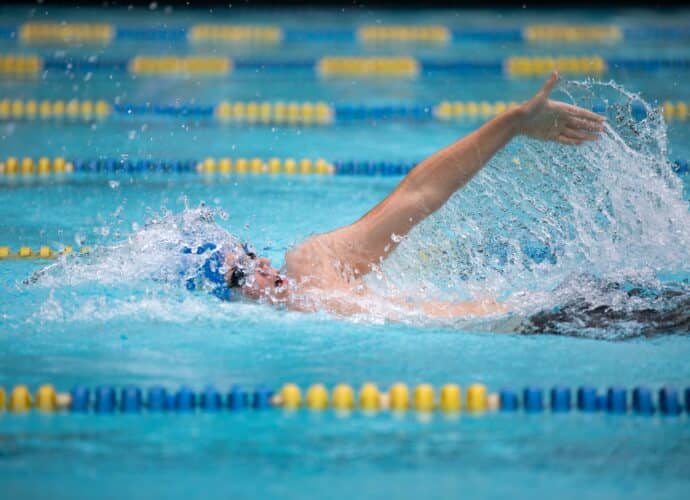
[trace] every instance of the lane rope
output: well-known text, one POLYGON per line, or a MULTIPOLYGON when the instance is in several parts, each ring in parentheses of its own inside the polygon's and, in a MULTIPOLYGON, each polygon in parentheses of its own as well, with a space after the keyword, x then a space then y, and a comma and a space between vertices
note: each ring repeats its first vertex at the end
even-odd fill
POLYGON ((317 412, 332 410, 343 414, 358 411, 369 414, 386 411, 401 413, 412 411, 423 413, 441 412, 449 414, 465 413, 479 415, 495 412, 514 415, 520 411, 530 414, 550 413, 561 414, 576 411, 583 413, 604 413, 612 415, 651 416, 655 414, 676 418, 685 413, 690 414, 690 386, 682 394, 673 386, 664 386, 655 391, 647 386, 637 386, 631 391, 623 387, 613 386, 601 391, 592 386, 581 386, 574 390, 566 386, 555 385, 547 391, 537 386, 528 386, 520 390, 505 388, 491 393, 484 384, 472 383, 464 390, 456 383, 448 383, 437 389, 431 384, 422 383, 412 389, 400 382, 392 384, 387 392, 380 390, 376 384, 368 382, 361 385, 358 392, 350 384, 338 384, 330 390, 323 384, 311 384, 303 394, 299 385, 286 383, 277 391, 263 384, 251 390, 235 385, 223 393, 210 384, 198 392, 185 385, 172 392, 161 386, 153 386, 145 390, 133 384, 118 389, 107 384, 93 388, 81 385, 74 386, 69 392, 59 392, 50 384, 41 385, 33 394, 25 384, 15 385, 8 394, 0 386, 0 412, 24 413, 34 409, 49 413, 63 411, 78 413, 114 414, 172 412, 181 413, 281 409, 293 411, 304 409, 317 412))
POLYGON ((454 27, 437 24, 366 24, 351 28, 311 28, 283 27, 268 23, 253 24, 203 23, 171 28, 119 26, 107 23, 63 22, 30 22, 17 26, 3 26, 0 30, 0 38, 9 39, 17 38, 21 44, 63 45, 73 43, 88 43, 106 46, 114 41, 176 41, 194 44, 208 43, 221 44, 263 44, 328 42, 405 44, 416 43, 445 46, 449 43, 467 41, 504 42, 539 44, 615 44, 623 41, 676 40, 690 37, 690 25, 665 26, 624 27, 614 24, 570 24, 566 23, 550 24, 532 24, 502 28, 486 27, 454 27))
MULTIPOLYGON (((328 103, 324 101, 222 101, 215 104, 190 104, 186 105, 111 103, 105 100, 75 99, 36 99, 0 98, 0 120, 80 121, 90 123, 112 117, 133 118, 155 116, 188 119, 203 119, 214 120, 222 124, 245 125, 277 125, 294 126, 327 125, 365 120, 374 121, 396 120, 421 121, 469 121, 486 119, 518 105, 516 101, 479 101, 445 100, 434 103, 409 103, 374 105, 343 103, 328 103)), ((690 121, 690 104, 686 101, 674 101, 666 100, 658 108, 667 121, 690 121)), ((646 118, 646 110, 640 101, 632 101, 630 110, 636 120, 646 118)), ((594 112, 606 113, 606 105, 601 104, 591 107, 594 112)), ((608 105, 613 110, 616 105, 608 105)))
MULTIPOLYGON (((18 248, 16 252, 12 252, 11 246, 0 246, 0 261, 24 260, 39 259, 43 260, 48 259, 56 259, 62 256, 72 254, 74 251, 73 247, 66 245, 59 248, 54 249, 49 246, 40 246, 36 251, 28 246, 22 246, 18 248)), ((87 246, 81 246, 78 250, 79 254, 85 255, 91 252, 91 247, 87 246)))
POLYGON ((65 76, 75 72, 114 71, 127 71, 134 77, 225 77, 237 71, 269 72, 278 71, 301 71, 325 78, 414 78, 421 75, 425 76, 452 73, 463 75, 474 74, 502 74, 511 78, 540 78, 556 69, 566 75, 584 75, 599 76, 612 71, 656 72, 662 70, 690 70, 690 57, 649 58, 605 58, 599 55, 577 56, 512 56, 502 60, 486 59, 430 59, 407 56, 383 57, 356 57, 326 56, 316 59, 268 59, 234 58, 211 55, 180 56, 176 55, 148 56, 140 55, 122 59, 103 57, 78 58, 63 56, 45 56, 18 54, 0 55, 0 74, 5 78, 37 78, 40 74, 65 76))
MULTIPOLYGON (((168 174, 175 173, 195 173, 204 175, 227 174, 311 175, 324 176, 338 175, 345 176, 399 176, 407 174, 420 160, 342 160, 279 158, 209 157, 203 159, 167 160, 109 158, 89 159, 71 159, 42 157, 35 160, 30 157, 9 157, 0 161, 0 178, 9 179, 40 177, 47 177, 51 174, 62 175, 77 173, 91 174, 96 173, 125 173, 129 174, 146 173, 168 174)), ((689 161, 679 159, 672 162, 672 168, 678 174, 687 174, 689 170, 689 161)))

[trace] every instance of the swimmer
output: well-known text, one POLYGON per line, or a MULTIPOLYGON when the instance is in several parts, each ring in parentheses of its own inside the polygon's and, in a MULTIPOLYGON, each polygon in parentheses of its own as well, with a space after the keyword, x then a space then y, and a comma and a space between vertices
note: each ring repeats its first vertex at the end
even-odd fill
POLYGON ((286 252, 284 270, 275 269, 267 258, 258 256, 245 245, 225 254, 222 278, 223 285, 247 298, 300 311, 325 311, 342 317, 364 313, 379 313, 392 320, 406 313, 418 313, 435 318, 449 318, 497 314, 507 311, 506 306, 491 299, 480 299, 461 303, 435 302, 411 303, 407 300, 375 295, 364 283, 363 277, 372 271, 396 248, 400 241, 411 229, 437 210, 459 189, 465 185, 498 151, 519 135, 574 146, 597 138, 604 128, 604 118, 594 113, 565 103, 553 101, 548 98, 559 80, 555 71, 538 93, 530 100, 491 119, 475 131, 429 157, 414 168, 385 199, 354 223, 327 233, 313 236, 286 252))

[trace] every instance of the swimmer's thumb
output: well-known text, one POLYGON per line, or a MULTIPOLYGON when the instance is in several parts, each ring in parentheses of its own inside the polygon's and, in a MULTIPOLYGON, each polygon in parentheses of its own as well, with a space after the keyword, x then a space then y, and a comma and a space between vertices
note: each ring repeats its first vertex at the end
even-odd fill
POLYGON ((541 94, 546 98, 548 98, 560 79, 558 73, 555 71, 553 71, 541 90, 541 94))

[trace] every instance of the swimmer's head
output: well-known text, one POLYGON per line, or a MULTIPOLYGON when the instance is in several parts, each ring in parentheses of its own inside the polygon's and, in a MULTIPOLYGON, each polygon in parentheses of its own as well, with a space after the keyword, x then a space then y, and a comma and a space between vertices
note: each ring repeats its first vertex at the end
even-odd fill
POLYGON ((253 250, 246 245, 242 246, 226 253, 225 258, 225 264, 226 272, 225 277, 228 287, 239 292, 246 297, 255 300, 267 300, 273 303, 283 302, 287 295, 287 281, 276 268, 272 267, 270 260, 264 257, 257 256, 253 250))

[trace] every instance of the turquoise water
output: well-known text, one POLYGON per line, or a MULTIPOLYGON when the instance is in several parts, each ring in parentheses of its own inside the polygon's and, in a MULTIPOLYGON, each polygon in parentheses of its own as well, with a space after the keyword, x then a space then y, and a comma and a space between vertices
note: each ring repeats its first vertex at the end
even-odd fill
MULTIPOLYGON (((288 380, 300 385, 375 382, 383 389, 399 379, 409 383, 483 382, 490 388, 556 385, 689 386, 687 314, 671 300, 638 300, 610 288, 613 283, 630 283, 652 292, 680 290, 680 298, 688 298, 688 178, 673 175, 663 159, 690 159, 689 122, 663 124, 654 121, 637 126, 625 112, 619 122, 611 111, 612 130, 599 145, 573 150, 517 141, 462 193, 407 241, 385 271, 395 286, 430 287, 437 296, 456 298, 480 286, 512 300, 522 325, 536 312, 585 301, 627 313, 590 327, 572 320, 539 335, 524 335, 501 322, 433 324, 416 317, 395 325, 373 317, 344 320, 321 314, 300 314, 247 303, 221 303, 209 295, 187 293, 171 276, 180 252, 165 243, 193 231, 233 232, 280 265, 284 250, 310 235, 352 222, 392 190, 399 177, 328 177, 77 174, 59 179, 0 179, 1 245, 92 245, 92 256, 66 259, 32 285, 22 283, 45 264, 41 261, 0 262, 0 386, 26 383, 33 389, 48 381, 63 391, 78 383, 202 388, 208 382, 225 391, 231 384, 279 386, 288 380), (525 262, 516 245, 536 227, 549 227, 557 264, 525 262), (508 238, 502 244, 515 263, 505 267, 470 251, 488 235, 508 238), (418 246, 447 250, 454 260, 420 264, 418 246), (640 310, 657 311, 666 322, 633 316, 640 310), (546 204, 546 214, 537 219, 526 204, 546 204), (200 217, 202 204, 215 213, 212 224, 200 217), (619 135, 639 153, 620 146, 619 135)), ((592 415, 462 415, 460 419, 353 415, 266 413, 119 416, 0 415, 0 480, 10 497, 170 496, 241 497, 447 497, 564 496, 681 498, 687 490, 690 474, 688 418, 592 415)), ((221 126, 209 120, 113 116, 101 123, 0 122, 0 155, 175 159, 215 156, 308 157, 368 160, 422 158, 478 126, 475 122, 357 122, 326 127, 221 126)), ((222 80, 145 80, 108 72, 53 74, 33 82, 0 81, 3 95, 12 98, 88 98, 140 103, 215 103, 222 99, 313 100, 359 104, 436 102, 442 100, 523 100, 539 87, 539 80, 511 80, 499 75, 443 75, 408 81, 322 81, 307 71, 268 74, 241 70, 222 80)), ((687 72, 665 70, 654 73, 619 71, 610 76, 648 101, 688 100, 687 72)), ((546 51, 516 43, 459 42, 447 49, 387 49, 442 58, 472 54, 488 58, 546 51)), ((427 21, 502 27, 559 18, 557 14, 473 12, 460 15, 429 12, 427 21)), ((629 56, 682 54, 688 45, 683 39, 596 47, 556 47, 557 52, 629 56)), ((115 24, 182 26, 208 17, 206 13, 116 12, 107 15, 115 24)), ((242 48, 242 54, 260 57, 295 57, 366 51, 354 44, 302 44, 280 49, 242 48)), ((402 22, 414 14, 311 12, 302 16, 301 26, 354 25, 379 19, 402 22)), ((187 52, 185 42, 117 43, 107 49, 66 48, 71 55, 187 52)), ((683 15, 609 12, 603 18, 628 27, 677 23, 683 15)), ((562 86, 579 103, 591 95, 624 102, 628 97, 610 86, 562 86)), ((238 13, 239 19, 297 25, 293 12, 238 13)), ((54 11, 47 17, 97 19, 103 12, 54 11)), ((27 15, 19 10, 3 10, 2 25, 15 25, 27 15)), ((0 40, 0 53, 18 49, 14 40, 0 40)), ((602 21, 601 16, 582 11, 572 18, 602 21)), ((36 53, 55 54, 56 48, 39 48, 36 53)), ((584 321, 596 317, 585 307, 584 321)))

